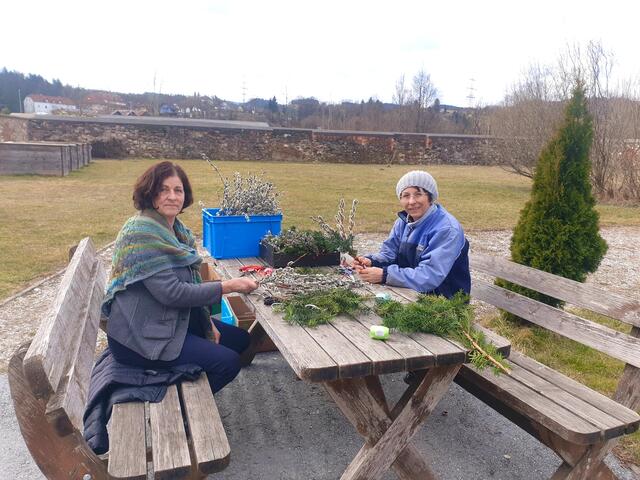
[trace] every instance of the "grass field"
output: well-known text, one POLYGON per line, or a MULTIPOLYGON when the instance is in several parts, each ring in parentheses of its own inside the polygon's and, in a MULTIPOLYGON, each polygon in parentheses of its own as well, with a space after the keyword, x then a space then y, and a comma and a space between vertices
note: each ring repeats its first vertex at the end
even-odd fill
MULTIPOLYGON (((112 241, 125 219, 135 213, 131 201, 132 186, 135 180, 155 160, 136 160, 118 161, 102 160, 62 178, 29 176, 0 177, 0 190, 3 200, 0 211, 0 300, 39 278, 66 265, 68 248, 89 234, 98 248, 112 241)), ((356 231, 365 232, 387 231, 394 220, 398 207, 395 191, 396 180, 412 166, 397 166, 231 162, 217 162, 225 176, 237 172, 263 172, 280 189, 285 226, 314 227, 308 216, 319 214, 332 220, 340 197, 344 197, 349 204, 354 197, 359 199, 356 231)), ((494 167, 428 166, 438 183, 441 203, 459 219, 466 230, 512 229, 529 194, 531 181, 494 167)), ((579 345, 562 339, 541 329, 516 327, 494 318, 486 320, 495 330, 511 339, 516 348, 606 394, 611 394, 622 367, 620 363, 598 356, 579 345)), ((181 219, 198 235, 202 234, 199 201, 216 208, 222 188, 218 177, 204 161, 178 161, 185 168, 193 184, 196 204, 185 212, 181 219)), ((598 206, 602 225, 640 225, 640 208, 609 206, 598 206)), ((620 455, 640 465, 640 433, 624 439, 620 455)))
MULTIPOLYGON (((64 266, 69 247, 88 234, 99 247, 113 240, 124 220, 134 213, 131 201, 132 182, 155 160, 138 160, 116 161, 102 160, 62 178, 30 176, 1 177, 0 185, 3 200, 0 209, 0 300, 45 274, 64 266)), ((398 206, 394 191, 397 178, 412 167, 397 166, 235 162, 217 162, 224 175, 254 171, 263 172, 281 191, 285 226, 314 227, 308 216, 319 214, 332 219, 340 198, 360 200, 357 218, 357 231, 387 231, 394 219, 398 206)), ((530 181, 495 167, 429 166, 438 183, 442 202, 461 222, 467 230, 512 228, 529 194, 530 181)), ((186 170, 193 184, 196 203, 183 214, 183 220, 197 235, 201 235, 201 222, 198 201, 203 201, 207 207, 216 207, 222 190, 220 180, 204 161, 179 161, 186 170)), ((621 225, 640 224, 640 208, 601 206, 602 225, 621 225)))

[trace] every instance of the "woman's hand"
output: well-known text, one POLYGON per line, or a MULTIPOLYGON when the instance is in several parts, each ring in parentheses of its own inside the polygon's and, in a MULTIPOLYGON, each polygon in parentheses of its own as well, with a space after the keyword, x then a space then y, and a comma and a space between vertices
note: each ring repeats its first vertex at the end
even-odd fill
POLYGON ((382 282, 383 274, 383 269, 378 267, 361 267, 360 269, 356 268, 357 272, 360 277, 360 279, 368 283, 377 284, 382 282))
POLYGON ((223 281, 221 282, 222 288, 222 294, 233 293, 231 292, 244 293, 249 293, 253 291, 258 288, 258 283, 254 280, 250 278, 246 277, 242 277, 223 281))
POLYGON ((358 256, 354 258, 353 265, 352 265, 356 270, 360 270, 367 267, 371 267, 372 263, 371 259, 362 256, 358 256))

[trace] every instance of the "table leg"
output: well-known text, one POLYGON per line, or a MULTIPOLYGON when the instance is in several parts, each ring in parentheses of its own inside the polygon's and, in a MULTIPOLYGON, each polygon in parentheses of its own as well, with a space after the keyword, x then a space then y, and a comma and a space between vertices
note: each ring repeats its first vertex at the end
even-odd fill
POLYGON ((342 479, 347 480, 357 479, 368 480, 378 479, 390 466, 401 479, 430 479, 435 477, 417 449, 410 442, 418 427, 433 410, 448 388, 461 365, 432 367, 419 384, 409 386, 407 390, 392 412, 382 406, 386 401, 380 395, 381 390, 371 378, 366 379, 360 378, 339 380, 325 383, 327 390, 343 413, 367 441, 343 474, 342 479))
POLYGON ((261 345, 268 339, 268 336, 257 319, 251 326, 248 331, 251 337, 251 340, 248 348, 244 351, 240 357, 240 363, 241 367, 245 367, 251 364, 256 354, 259 350, 261 345))

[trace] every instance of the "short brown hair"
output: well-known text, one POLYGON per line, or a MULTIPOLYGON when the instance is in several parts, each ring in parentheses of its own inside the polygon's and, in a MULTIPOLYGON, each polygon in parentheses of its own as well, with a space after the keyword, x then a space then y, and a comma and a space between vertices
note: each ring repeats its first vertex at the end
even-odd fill
POLYGON ((183 210, 190 206, 193 202, 193 195, 191 186, 185 171, 178 165, 169 161, 163 161, 149 167, 135 182, 133 194, 133 202, 136 209, 140 210, 153 208, 153 200, 160 192, 165 179, 172 176, 178 176, 183 184, 184 192, 184 199, 183 210))

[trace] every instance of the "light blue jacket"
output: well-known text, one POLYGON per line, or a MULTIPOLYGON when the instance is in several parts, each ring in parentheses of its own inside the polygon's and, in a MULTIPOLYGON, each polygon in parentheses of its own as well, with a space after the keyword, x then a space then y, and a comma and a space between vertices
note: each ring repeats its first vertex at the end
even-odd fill
POLYGON ((383 268, 383 283, 389 285, 410 288, 419 292, 440 294, 450 298, 460 290, 469 294, 471 285, 468 254, 469 246, 460 223, 440 205, 436 204, 422 218, 415 222, 409 222, 407 212, 400 212, 388 238, 383 243, 379 253, 367 256, 372 260, 372 265, 383 268))

